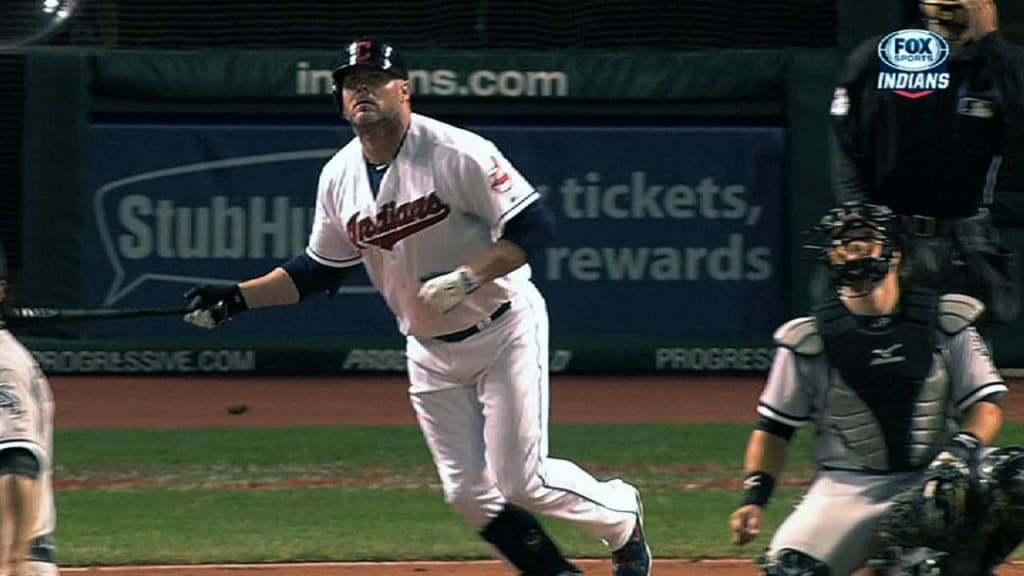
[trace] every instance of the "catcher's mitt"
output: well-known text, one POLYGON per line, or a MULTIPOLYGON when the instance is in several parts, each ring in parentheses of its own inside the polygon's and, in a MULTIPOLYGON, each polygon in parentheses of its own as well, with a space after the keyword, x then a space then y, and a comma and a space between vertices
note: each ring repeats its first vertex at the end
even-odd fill
POLYGON ((880 533, 891 541, 906 547, 926 547, 949 552, 961 546, 976 524, 982 507, 980 491, 973 456, 955 449, 941 451, 924 474, 921 483, 906 490, 895 498, 888 512, 883 516, 879 528, 880 533))

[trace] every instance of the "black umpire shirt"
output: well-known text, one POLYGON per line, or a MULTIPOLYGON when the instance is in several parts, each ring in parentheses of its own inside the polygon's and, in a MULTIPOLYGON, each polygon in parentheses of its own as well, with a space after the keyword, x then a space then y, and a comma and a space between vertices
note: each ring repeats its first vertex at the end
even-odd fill
POLYGON ((966 217, 974 214, 994 185, 1007 126, 1024 127, 1024 48, 1010 44, 997 30, 953 52, 948 62, 949 87, 915 99, 875 88, 881 62, 876 49, 882 36, 864 42, 849 57, 832 102, 832 118, 838 145, 834 153, 835 191, 840 201, 864 200, 887 204, 898 214, 918 214, 936 217, 966 217))

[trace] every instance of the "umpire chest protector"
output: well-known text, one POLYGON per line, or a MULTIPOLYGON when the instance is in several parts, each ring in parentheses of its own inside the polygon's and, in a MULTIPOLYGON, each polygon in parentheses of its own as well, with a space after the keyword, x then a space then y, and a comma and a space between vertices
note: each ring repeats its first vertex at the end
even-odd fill
POLYGON ((835 297, 816 310, 815 319, 832 371, 832 381, 828 391, 826 424, 835 430, 866 470, 889 471, 915 468, 926 464, 945 437, 950 390, 949 378, 937 342, 938 299, 932 291, 908 288, 901 295, 899 312, 891 317, 868 317, 854 315, 835 297))

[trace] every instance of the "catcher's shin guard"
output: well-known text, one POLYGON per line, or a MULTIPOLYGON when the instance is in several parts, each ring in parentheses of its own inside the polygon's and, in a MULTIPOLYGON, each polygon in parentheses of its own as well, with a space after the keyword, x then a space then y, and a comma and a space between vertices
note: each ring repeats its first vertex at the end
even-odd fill
POLYGON ((983 457, 979 465, 979 475, 982 486, 986 493, 989 510, 981 530, 988 538, 980 558, 980 574, 987 574, 1004 561, 1024 540, 1024 447, 1005 447, 994 451, 983 457))
POLYGON ((798 550, 787 548, 783 548, 775 552, 768 554, 758 559, 758 563, 762 565, 764 576, 830 576, 830 569, 827 564, 798 550))
POLYGON ((498 549, 504 557, 526 576, 571 576, 583 574, 578 568, 567 560, 533 515, 524 509, 507 503, 500 513, 490 521, 481 533, 482 537, 498 549))

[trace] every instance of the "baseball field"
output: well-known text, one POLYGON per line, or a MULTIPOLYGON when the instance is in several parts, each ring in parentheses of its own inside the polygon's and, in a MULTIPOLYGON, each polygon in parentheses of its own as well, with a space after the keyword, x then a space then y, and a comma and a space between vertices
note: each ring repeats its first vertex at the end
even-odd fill
MULTIPOLYGON (((268 576, 399 575, 513 575, 445 504, 428 453, 418 431, 401 376, 369 378, 285 378, 81 377, 52 377, 57 406, 56 465, 59 549, 63 573, 152 576, 264 574, 268 576)), ((621 476, 639 485, 645 494, 648 538, 655 554, 654 575, 757 574, 751 558, 761 550, 768 534, 798 498, 810 474, 805 433, 794 446, 787 478, 769 510, 769 526, 760 540, 742 549, 728 543, 727 517, 738 501, 743 450, 762 383, 758 378, 610 377, 560 376, 552 378, 551 455, 576 461, 601 478, 621 476)), ((611 574, 611 565, 605 547, 574 527, 558 521, 544 521, 559 543, 590 574, 611 574)), ((1024 444, 1024 395, 1015 395, 1018 383, 1011 383, 1001 444, 1024 444)), ((1024 573, 1024 566, 1012 564, 1000 573, 1024 573)))

